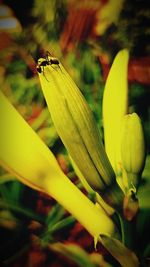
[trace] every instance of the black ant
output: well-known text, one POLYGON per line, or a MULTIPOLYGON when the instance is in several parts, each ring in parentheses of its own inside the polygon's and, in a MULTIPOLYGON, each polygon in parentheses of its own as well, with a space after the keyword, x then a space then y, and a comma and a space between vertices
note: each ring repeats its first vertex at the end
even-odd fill
POLYGON ((39 59, 38 64, 36 68, 39 73, 43 73, 41 72, 44 71, 44 67, 48 65, 55 65, 59 66, 60 69, 59 62, 60 61, 56 58, 51 56, 51 55, 47 50, 45 60, 42 61, 42 63, 39 59))

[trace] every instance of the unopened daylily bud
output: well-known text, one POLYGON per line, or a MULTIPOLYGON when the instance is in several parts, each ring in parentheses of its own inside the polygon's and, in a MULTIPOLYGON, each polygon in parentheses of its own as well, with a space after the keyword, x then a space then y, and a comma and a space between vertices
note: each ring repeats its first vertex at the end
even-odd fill
POLYGON ((37 69, 38 71, 42 89, 53 121, 57 131, 73 161, 75 162, 76 166, 85 178, 89 184, 95 191, 99 192, 105 201, 109 204, 115 207, 122 206, 123 193, 116 182, 115 174, 108 159, 94 118, 90 108, 82 94, 70 76, 59 61, 49 56, 49 57, 45 59, 43 58, 39 59, 37 69))
POLYGON ((100 212, 95 206, 65 175, 60 168, 53 154, 16 110, 2 93, 0 92, 0 144, 0 164, 10 172, 16 176, 20 181, 34 189, 42 191, 46 193, 52 197, 77 219, 93 237, 98 238, 100 234, 105 233, 110 236, 116 231, 116 227, 110 217, 105 214, 100 212))
POLYGON ((117 53, 110 70, 107 78, 103 96, 103 101, 102 105, 103 111, 104 138, 106 152, 116 174, 116 176, 119 176, 121 171, 120 160, 121 156, 120 155, 120 131, 122 119, 127 112, 128 95, 127 72, 129 56, 129 53, 127 49, 123 49, 117 53))
POLYGON ((132 113, 134 114, 129 114, 124 116, 122 123, 122 127, 121 146, 121 158, 123 167, 126 171, 129 185, 129 187, 136 187, 139 185, 140 179, 141 174, 145 163, 145 146, 143 130, 140 118, 139 117, 136 113, 132 113))

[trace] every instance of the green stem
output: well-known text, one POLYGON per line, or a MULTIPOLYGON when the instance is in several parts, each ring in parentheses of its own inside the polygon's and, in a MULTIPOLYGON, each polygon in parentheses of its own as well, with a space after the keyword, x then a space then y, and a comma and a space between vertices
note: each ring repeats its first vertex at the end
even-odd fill
POLYGON ((123 235, 122 237, 123 241, 122 241, 126 247, 127 246, 130 249, 134 251, 135 251, 136 245, 136 216, 130 221, 126 220, 123 215, 120 216, 121 222, 121 227, 122 231, 121 229, 123 235))
POLYGON ((117 212, 118 217, 120 222, 121 233, 122 243, 125 244, 125 239, 124 226, 123 220, 119 213, 117 212))

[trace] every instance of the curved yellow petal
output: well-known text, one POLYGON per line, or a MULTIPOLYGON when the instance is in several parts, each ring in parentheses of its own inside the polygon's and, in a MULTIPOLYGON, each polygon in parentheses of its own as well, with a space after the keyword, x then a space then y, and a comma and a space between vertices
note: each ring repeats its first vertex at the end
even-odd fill
POLYGON ((0 163, 12 173, 16 175, 19 180, 33 188, 44 192, 50 195, 72 214, 87 230, 93 237, 98 236, 102 233, 106 233, 112 235, 116 229, 112 220, 105 214, 100 212, 95 206, 64 174, 60 168, 54 156, 38 136, 21 116, 10 103, 4 95, 0 92, 0 144, 0 163))

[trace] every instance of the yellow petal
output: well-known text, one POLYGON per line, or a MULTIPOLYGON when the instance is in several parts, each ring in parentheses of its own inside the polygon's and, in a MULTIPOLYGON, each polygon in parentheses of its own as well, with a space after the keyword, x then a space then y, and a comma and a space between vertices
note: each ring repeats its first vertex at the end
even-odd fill
POLYGON ((7 170, 16 175, 19 180, 33 188, 44 192, 50 195, 72 214, 87 230, 92 236, 99 236, 100 233, 105 233, 112 235, 115 230, 115 226, 112 220, 105 214, 100 212, 90 200, 66 177, 60 168, 53 154, 45 145, 38 136, 21 116, 9 102, 5 96, 0 92, 0 144, 0 162, 7 170))
POLYGON ((50 173, 52 177, 61 175, 60 169, 55 158, 49 149, 44 144, 38 136, 21 116, 9 102, 5 96, 0 91, 0 129, 0 160, 3 166, 13 173, 26 183, 30 183, 30 186, 43 191, 43 186, 44 180, 48 173, 50 173))

